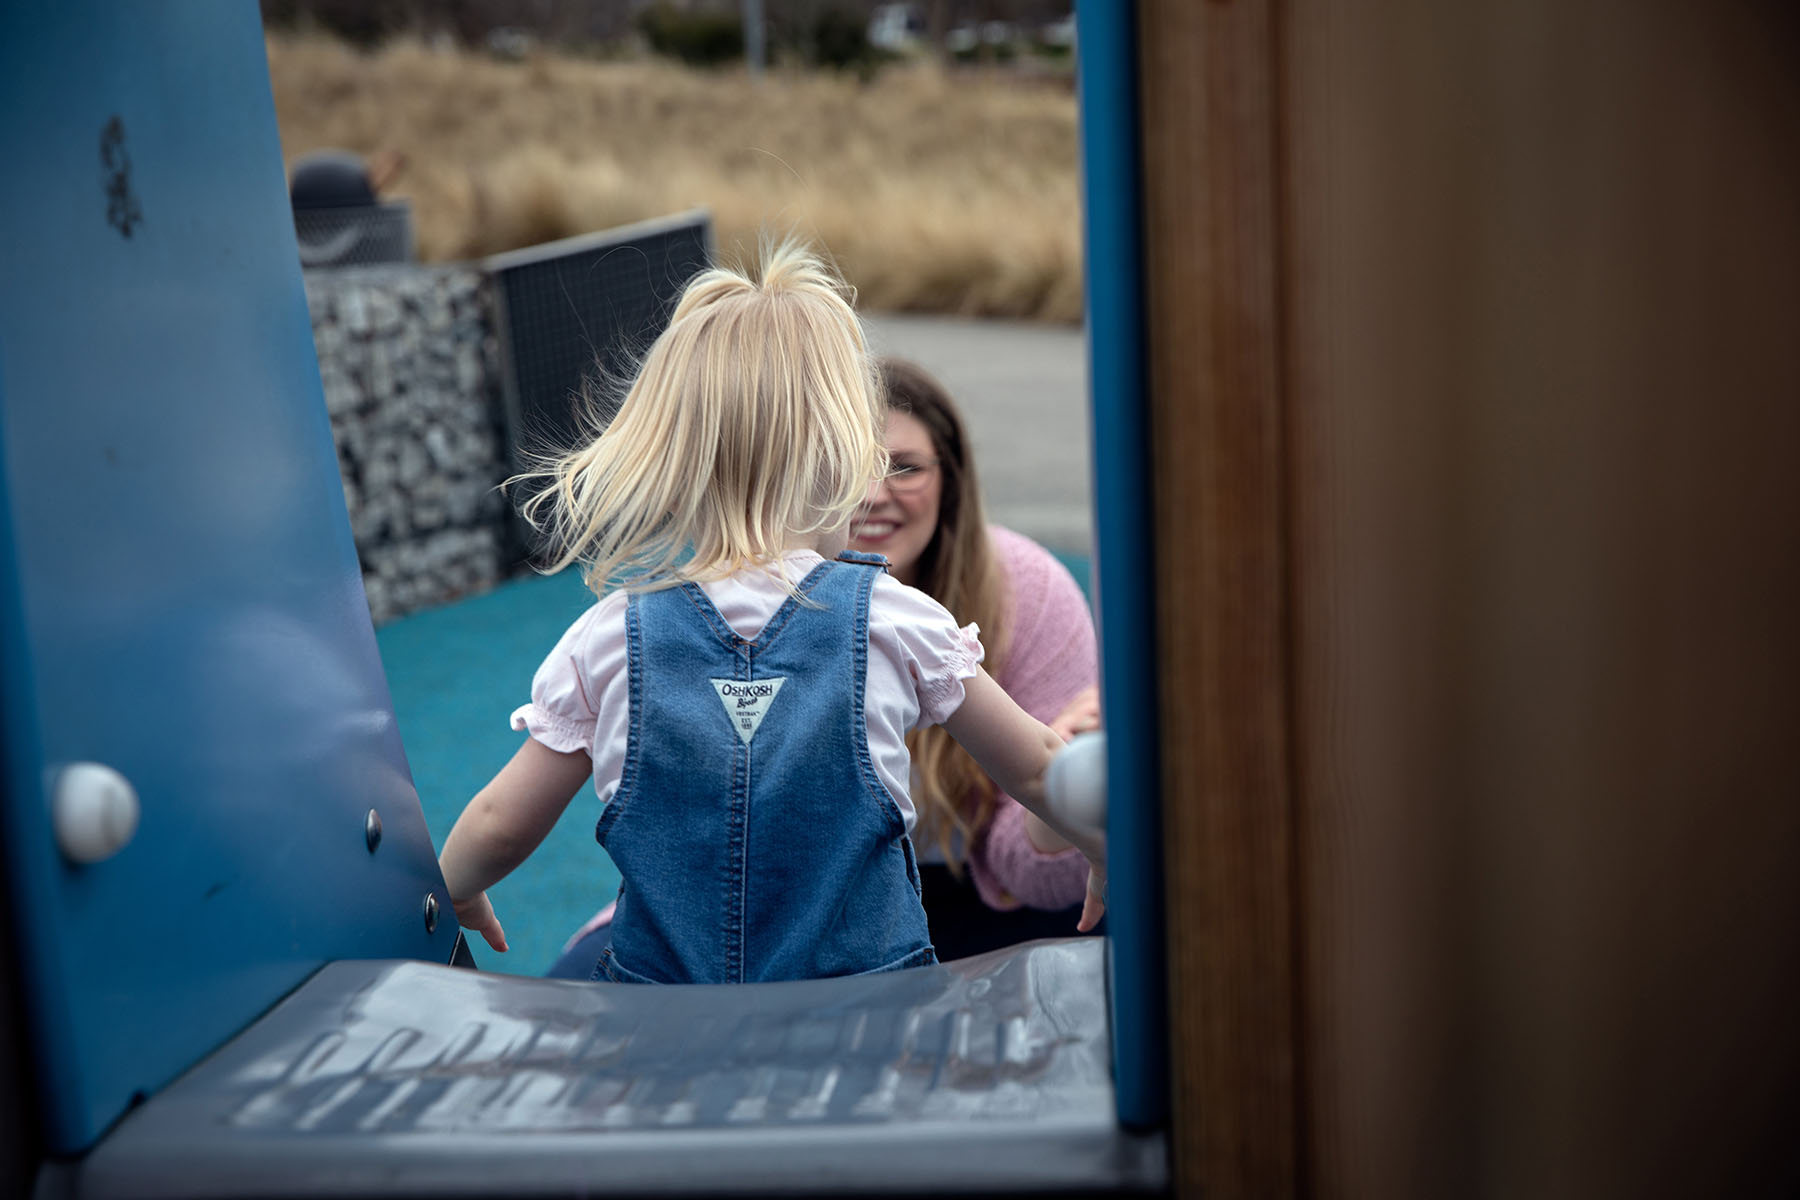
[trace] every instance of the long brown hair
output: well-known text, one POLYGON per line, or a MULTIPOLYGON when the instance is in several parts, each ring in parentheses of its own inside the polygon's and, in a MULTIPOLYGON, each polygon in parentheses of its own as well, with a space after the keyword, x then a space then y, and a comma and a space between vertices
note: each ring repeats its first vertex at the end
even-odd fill
MULTIPOLYGON (((916 585, 943 605, 960 624, 978 623, 986 653, 985 665, 990 674, 998 674, 1007 650, 1003 613, 1006 583, 998 568, 985 519, 977 476, 960 415, 942 385, 919 366, 903 359, 882 358, 878 365, 890 411, 905 412, 924 425, 931 438, 942 483, 937 525, 917 564, 916 585)), ((998 794, 994 783, 940 725, 911 733, 907 739, 920 784, 914 798, 920 817, 920 838, 936 841, 953 871, 959 872, 968 848, 992 818, 998 794), (962 837, 962 854, 956 853, 955 835, 962 837)))

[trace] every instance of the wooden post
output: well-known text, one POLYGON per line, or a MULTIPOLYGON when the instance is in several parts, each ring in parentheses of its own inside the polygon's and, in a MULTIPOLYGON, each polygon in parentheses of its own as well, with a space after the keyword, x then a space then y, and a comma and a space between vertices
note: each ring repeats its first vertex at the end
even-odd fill
POLYGON ((1173 1152, 1177 1183, 1187 1193, 1284 1197, 1297 1190, 1295 917, 1285 513, 1286 441, 1281 353, 1277 57, 1271 0, 1224 5, 1155 0, 1140 7, 1150 418, 1159 575, 1158 630, 1171 1007, 1173 1152))
POLYGON ((1800 768, 1800 364, 1800 18, 1777 0, 1485 0, 1448 6, 1427 0, 1143 0, 1140 15, 1150 406, 1154 451, 1175 1172, 1180 1193, 1210 1197, 1794 1194, 1800 1177, 1787 1111, 1799 1071, 1800 768))

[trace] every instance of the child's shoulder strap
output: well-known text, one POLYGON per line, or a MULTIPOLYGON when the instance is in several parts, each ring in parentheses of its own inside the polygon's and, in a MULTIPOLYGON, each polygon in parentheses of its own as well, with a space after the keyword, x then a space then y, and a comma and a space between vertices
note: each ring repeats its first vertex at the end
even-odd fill
POLYGON ((884 571, 889 569, 888 559, 882 555, 862 552, 846 549, 837 556, 835 561, 845 563, 878 568, 884 571))

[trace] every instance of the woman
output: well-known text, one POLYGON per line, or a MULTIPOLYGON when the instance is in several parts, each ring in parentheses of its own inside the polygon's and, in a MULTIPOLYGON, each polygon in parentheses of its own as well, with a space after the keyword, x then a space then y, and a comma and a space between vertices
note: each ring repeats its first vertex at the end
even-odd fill
MULTIPOLYGON (((892 474, 875 487, 850 527, 852 549, 885 555, 896 578, 931 595, 961 622, 979 624, 990 673, 1023 708, 1067 737, 1098 725, 1096 646, 1091 614, 1072 576, 1048 551, 1018 533, 985 524, 977 477, 960 417, 944 388, 918 365, 892 357, 881 362, 890 411, 886 439, 892 474)), ((1003 793, 941 729, 926 729, 910 736, 915 772, 914 802, 920 817, 916 834, 927 915, 939 958, 948 960, 1040 937, 1073 935, 1085 888, 1086 863, 1069 845, 1003 793)))
MULTIPOLYGON (((880 363, 890 411, 886 439, 892 474, 875 486, 850 526, 851 549, 885 555, 896 578, 933 596, 961 622, 979 625, 988 671, 1020 706, 1067 738, 1098 725, 1096 642, 1090 612, 1074 578, 1047 550, 1015 532, 986 524, 974 466, 960 417, 943 386, 914 363, 889 357, 880 363)), ((914 832, 929 930, 940 961, 963 957, 1037 938, 1074 936, 1086 889, 1087 865, 1081 854, 997 788, 940 727, 909 735, 915 774, 913 800, 920 819, 914 832)), ((587 980, 610 938, 610 904, 571 939, 548 976, 587 980)))

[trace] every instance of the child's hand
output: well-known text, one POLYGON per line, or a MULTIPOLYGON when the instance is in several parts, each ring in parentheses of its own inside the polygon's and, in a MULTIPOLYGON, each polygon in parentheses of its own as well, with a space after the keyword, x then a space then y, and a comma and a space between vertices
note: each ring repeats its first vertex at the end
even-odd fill
POLYGON ((494 950, 504 953, 508 948, 502 928, 484 891, 462 900, 453 899, 453 906, 458 920, 463 929, 479 932, 494 950))
POLYGON ((1105 872, 1103 867, 1090 866, 1087 889, 1081 916, 1077 926, 1077 932, 1086 932, 1096 926, 1104 915, 1106 909, 1105 894, 1105 872))
POLYGON ((1105 911, 1105 891, 1106 869, 1105 836, 1103 832, 1069 827, 1060 831, 1035 814, 1027 812, 1025 819, 1027 840, 1039 853, 1050 854, 1073 847, 1080 849, 1090 867, 1083 909, 1077 928, 1078 932, 1086 932, 1099 922, 1105 911))
POLYGON ((502 880, 543 841, 581 784, 591 776, 591 762, 586 751, 557 752, 528 737, 513 758, 470 802, 448 835, 438 864, 459 922, 466 929, 479 931, 491 947, 500 952, 508 950, 504 934, 484 890, 502 880))
POLYGON ((1085 932, 1097 925, 1105 911, 1105 887, 1107 872, 1106 821, 1106 757, 1104 733, 1083 733, 1058 752, 1045 776, 1046 808, 1043 819, 1055 833, 1078 848, 1090 864, 1088 884, 1078 931, 1085 932))
POLYGON ((1089 864, 1087 887, 1082 912, 1076 928, 1080 932, 1086 932, 1099 923, 1106 910, 1107 850, 1105 833, 1098 830, 1067 828, 1064 834, 1081 852, 1089 864))

